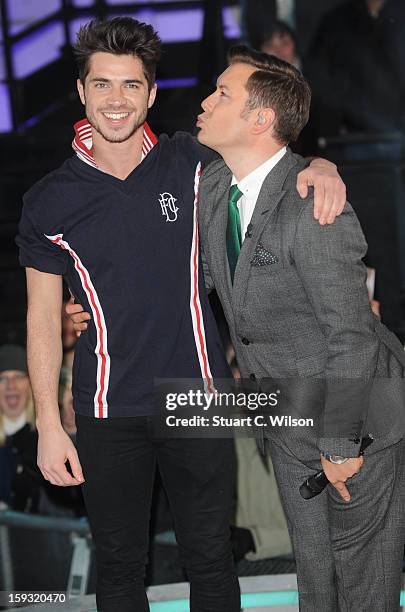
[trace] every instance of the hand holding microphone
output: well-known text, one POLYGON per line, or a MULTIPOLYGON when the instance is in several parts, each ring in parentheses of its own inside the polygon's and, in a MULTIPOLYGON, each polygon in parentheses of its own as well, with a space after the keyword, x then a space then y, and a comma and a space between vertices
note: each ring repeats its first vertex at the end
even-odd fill
POLYGON ((360 471, 363 465, 364 461, 363 457, 348 458, 343 464, 335 464, 323 456, 321 456, 322 467, 325 474, 330 485, 334 487, 345 502, 349 502, 351 498, 349 491, 346 485, 348 480, 360 471))
POLYGON ((332 462, 330 464, 326 458, 322 460, 323 466, 327 469, 328 477, 323 469, 315 474, 307 478, 301 486, 299 490, 301 495, 304 499, 310 499, 322 492, 327 485, 331 482, 339 492, 345 501, 350 501, 350 495, 343 481, 336 479, 336 484, 333 480, 334 477, 333 472, 345 472, 345 479, 349 478, 359 471, 363 463, 363 459, 360 463, 357 459, 362 458, 365 450, 374 440, 371 433, 362 438, 360 446, 358 458, 343 460, 337 465, 332 462))

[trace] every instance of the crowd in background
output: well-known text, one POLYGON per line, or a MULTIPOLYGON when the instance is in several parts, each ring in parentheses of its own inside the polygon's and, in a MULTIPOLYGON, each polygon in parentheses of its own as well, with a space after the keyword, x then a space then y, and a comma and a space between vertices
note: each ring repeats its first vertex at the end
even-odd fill
MULTIPOLYGON (((78 517, 86 514, 80 489, 56 487, 47 482, 43 477, 37 465, 37 437, 33 396, 28 373, 26 349, 18 345, 8 344, 0 347, 0 508, 45 515, 78 517)), ((59 404, 62 424, 65 430, 73 439, 76 433, 72 391, 72 367, 76 338, 72 323, 63 310, 62 319, 62 334, 64 353, 59 390, 59 404)))
POLYGON ((348 188, 348 198, 357 213, 369 246, 365 264, 376 270, 376 296, 381 304, 382 319, 401 339, 405 339, 403 308, 400 287, 404 285, 405 268, 402 244, 405 237, 405 217, 403 212, 404 186, 402 167, 405 126, 405 77, 403 69, 405 57, 405 3, 401 0, 344 0, 324 14, 306 45, 302 45, 302 32, 295 32, 292 18, 288 23, 277 20, 277 3, 266 0, 243 0, 242 5, 245 21, 244 35, 251 45, 267 53, 271 53, 301 69, 311 86, 312 96, 310 119, 296 143, 291 144, 292 149, 305 156, 319 155, 337 162, 348 188))
POLYGON ((405 131, 405 75, 403 69, 405 57, 405 5, 402 0, 351 0, 342 3, 324 16, 308 49, 303 55, 297 43, 297 36, 291 25, 269 18, 261 18, 266 3, 262 0, 249 0, 244 4, 247 17, 246 35, 253 46, 288 61, 301 69, 311 84, 313 98, 310 123, 302 138, 307 139, 305 148, 316 149, 316 138, 363 133, 373 134, 405 131), (312 136, 308 142, 308 131, 312 136))

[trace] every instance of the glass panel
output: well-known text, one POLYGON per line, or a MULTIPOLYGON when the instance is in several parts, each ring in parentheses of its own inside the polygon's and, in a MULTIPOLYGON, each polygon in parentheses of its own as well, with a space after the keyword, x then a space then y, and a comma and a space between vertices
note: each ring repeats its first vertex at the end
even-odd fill
POLYGON ((5 60, 3 46, 4 45, 0 45, 0 81, 5 80, 6 78, 6 71, 5 60))
POLYGON ((73 5, 80 8, 81 7, 90 7, 94 5, 94 0, 73 0, 73 5))
POLYGON ((23 30, 32 24, 57 11, 61 8, 61 0, 8 0, 8 11, 10 22, 10 33, 15 34, 23 30))
POLYGON ((9 92, 8 85, 0 83, 0 106, 1 110, 0 115, 0 132, 8 132, 12 130, 12 122, 9 92))
POLYGON ((64 34, 63 25, 59 22, 54 22, 14 44, 13 49, 13 53, 14 73, 16 78, 24 78, 33 72, 54 61, 60 57, 60 50, 64 43, 64 34))
MULTIPOLYGON (((122 4, 122 5, 126 4, 134 6, 137 4, 145 4, 145 0, 106 0, 106 4, 113 5, 122 4)), ((155 2, 165 2, 169 3, 173 0, 150 0, 146 3, 151 4, 155 2)), ((186 3, 189 0, 178 0, 178 1, 186 3)))
POLYGON ((184 9, 168 11, 169 10, 159 10, 152 8, 147 8, 132 12, 126 14, 145 23, 150 23, 159 34, 163 42, 168 43, 197 41, 201 39, 203 26, 204 13, 203 9, 184 9))
POLYGON ((225 37, 229 39, 238 39, 241 37, 240 16, 240 7, 224 7, 222 11, 223 23, 225 37))

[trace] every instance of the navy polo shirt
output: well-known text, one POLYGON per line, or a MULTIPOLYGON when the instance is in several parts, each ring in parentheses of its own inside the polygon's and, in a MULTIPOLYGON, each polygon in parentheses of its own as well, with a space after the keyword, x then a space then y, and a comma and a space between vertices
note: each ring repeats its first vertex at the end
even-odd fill
POLYGON ((227 377, 229 373, 213 315, 206 294, 199 258, 197 219, 199 178, 202 167, 212 159, 212 152, 197 143, 188 133, 177 133, 172 139, 163 134, 126 180, 120 180, 99 170, 84 148, 80 157, 75 155, 32 187, 25 196, 18 238, 21 265, 45 272, 64 276, 76 299, 93 316, 87 331, 77 341, 73 370, 74 411, 99 418, 146 415, 154 411, 154 378, 198 378, 209 382, 215 377, 227 377))

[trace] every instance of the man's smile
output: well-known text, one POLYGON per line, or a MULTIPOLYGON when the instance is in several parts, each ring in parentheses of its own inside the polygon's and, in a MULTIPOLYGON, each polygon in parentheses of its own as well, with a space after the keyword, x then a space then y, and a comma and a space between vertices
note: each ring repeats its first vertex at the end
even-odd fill
POLYGON ((102 111, 102 115, 106 118, 108 122, 114 125, 118 125, 124 123, 127 119, 131 113, 129 111, 123 112, 102 111))

